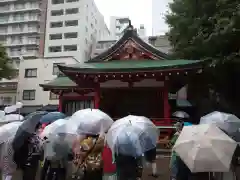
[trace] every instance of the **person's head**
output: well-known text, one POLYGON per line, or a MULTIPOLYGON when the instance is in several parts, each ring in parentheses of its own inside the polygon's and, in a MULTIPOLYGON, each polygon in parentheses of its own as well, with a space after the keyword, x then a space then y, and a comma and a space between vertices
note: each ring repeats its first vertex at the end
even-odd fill
POLYGON ((176 130, 177 132, 181 132, 181 131, 183 128, 183 122, 178 122, 175 124, 176 130))
POLYGON ((41 123, 37 123, 37 125, 35 127, 35 131, 36 131, 41 128, 41 123))

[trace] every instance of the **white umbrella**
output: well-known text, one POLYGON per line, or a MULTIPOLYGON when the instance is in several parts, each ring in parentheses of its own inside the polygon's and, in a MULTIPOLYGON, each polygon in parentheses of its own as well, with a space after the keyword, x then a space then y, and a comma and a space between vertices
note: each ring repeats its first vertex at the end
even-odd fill
POLYGON ((185 113, 187 112, 181 111, 177 111, 173 113, 173 116, 179 118, 189 118, 190 117, 189 114, 185 113))
POLYGON ((7 124, 6 124, 0 127, 0 144, 2 144, 2 143, 7 141, 8 139, 13 137, 13 135, 14 137, 19 127, 22 123, 23 122, 12 122, 7 124))
POLYGON ((154 124, 147 118, 142 116, 134 116, 130 115, 126 117, 125 117, 114 122, 114 123, 108 131, 106 138, 109 146, 113 152, 114 153, 119 153, 127 155, 135 156, 145 152, 156 147, 157 140, 159 136, 159 134, 158 130, 154 124))
POLYGON ((1 122, 10 122, 17 121, 21 121, 25 118, 21 115, 19 114, 7 114, 9 115, 5 115, 0 121, 1 122))
POLYGON ((41 137, 47 137, 51 135, 57 128, 63 125, 68 121, 64 119, 60 119, 52 123, 45 127, 41 134, 41 137))
POLYGON ((230 168, 230 164, 235 150, 238 144, 228 136, 221 130, 213 124, 204 124, 202 125, 188 126, 184 127, 173 149, 181 158, 192 172, 228 172, 230 168))
POLYGON ((82 109, 84 110, 80 110, 74 113, 70 119, 69 118, 68 123, 69 125, 78 127, 78 133, 81 134, 89 134, 93 135, 102 134, 106 132, 110 127, 113 123, 113 120, 107 114, 103 112, 98 109, 82 109))

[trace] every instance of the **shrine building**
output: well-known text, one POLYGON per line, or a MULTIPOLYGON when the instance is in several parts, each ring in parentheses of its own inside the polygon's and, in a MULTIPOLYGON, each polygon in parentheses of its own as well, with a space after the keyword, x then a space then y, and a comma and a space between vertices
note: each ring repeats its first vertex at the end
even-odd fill
POLYGON ((173 113, 169 102, 169 93, 175 93, 188 82, 188 78, 201 72, 206 62, 198 60, 173 59, 168 55, 158 50, 141 39, 133 27, 129 25, 124 34, 117 42, 104 52, 89 60, 84 63, 69 65, 59 65, 59 70, 64 74, 47 83, 39 85, 46 91, 50 91, 59 95, 59 111, 63 112, 69 115, 80 109, 89 108, 99 108, 115 119, 123 117, 130 114, 135 115, 142 115, 149 118, 158 125, 171 125, 171 114, 173 113))

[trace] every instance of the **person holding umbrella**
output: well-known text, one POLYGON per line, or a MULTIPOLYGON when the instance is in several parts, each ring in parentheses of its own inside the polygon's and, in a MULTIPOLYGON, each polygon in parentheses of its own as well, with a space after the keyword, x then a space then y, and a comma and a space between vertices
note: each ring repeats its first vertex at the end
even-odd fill
POLYGON ((104 135, 105 133, 113 123, 113 120, 107 114, 103 112, 98 109, 84 109, 78 111, 74 113, 67 123, 72 126, 77 127, 77 131, 80 136, 80 138, 75 141, 73 149, 74 152, 73 171, 72 179, 77 179, 81 178, 85 180, 89 180, 93 179, 98 180, 102 180, 103 172, 103 165, 102 154, 104 147, 104 135))
POLYGON ((157 147, 156 146, 157 140, 159 135, 158 130, 154 124, 147 118, 142 116, 134 116, 130 115, 125 117, 114 122, 114 123, 109 130, 107 134, 107 142, 112 151, 115 155, 115 160, 117 168, 117 175, 120 180, 126 179, 129 180, 133 180, 140 179, 142 175, 142 155, 157 147))
POLYGON ((23 172, 23 178, 21 179, 25 180, 34 179, 36 175, 37 170, 41 152, 41 140, 37 134, 36 133, 41 124, 40 125, 40 121, 41 117, 47 114, 47 112, 41 111, 37 112, 35 112, 30 114, 26 116, 23 122, 19 127, 16 134, 13 139, 12 144, 12 145, 14 152, 14 160, 17 164, 17 168, 21 169, 23 172))
MULTIPOLYGON (((178 159, 176 152, 172 150, 171 156, 170 163, 171 180, 177 180, 177 177, 179 165, 177 159, 178 161, 177 157, 178 159)), ((176 142, 181 132, 183 127, 183 123, 179 122, 178 121, 175 125, 176 131, 169 143, 167 146, 172 148, 176 142)))

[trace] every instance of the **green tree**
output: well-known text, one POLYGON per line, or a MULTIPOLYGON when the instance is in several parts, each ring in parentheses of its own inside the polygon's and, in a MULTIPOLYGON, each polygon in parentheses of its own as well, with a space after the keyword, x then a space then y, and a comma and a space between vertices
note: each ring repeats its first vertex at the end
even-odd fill
MULTIPOLYGON (((206 93, 209 93, 211 87, 216 102, 225 102, 221 104, 228 105, 232 109, 239 103, 240 97, 239 93, 240 89, 238 81, 238 77, 240 76, 240 66, 239 62, 240 56, 240 43, 239 39, 240 35, 240 0, 173 0, 173 2, 169 4, 170 10, 166 17, 166 21, 170 28, 168 34, 169 40, 173 48, 173 54, 176 58, 195 59, 197 60, 202 59, 213 59, 215 68, 207 68, 201 77, 201 80, 196 83, 203 82, 200 86, 206 85, 207 90, 206 93)), ((196 86, 193 81, 194 86, 196 86)))
POLYGON ((12 78, 16 75, 16 70, 13 69, 10 64, 11 60, 8 56, 6 52, 6 51, 5 47, 0 44, 0 79, 3 78, 11 79, 12 78))
POLYGON ((170 30, 168 34, 174 52, 177 57, 192 59, 197 59, 212 58, 221 60, 234 59, 239 56, 240 44, 239 38, 240 36, 240 1, 238 0, 173 0, 173 3, 170 3, 170 11, 166 17, 166 22, 170 25, 170 30))

